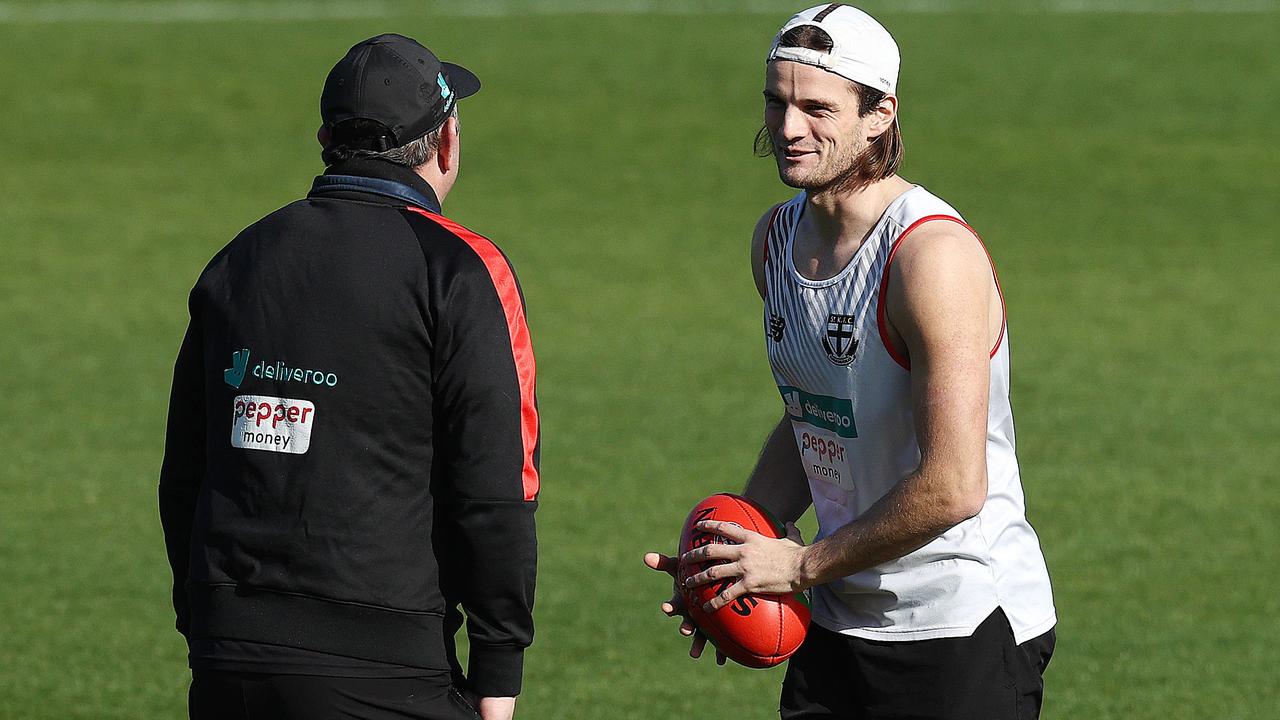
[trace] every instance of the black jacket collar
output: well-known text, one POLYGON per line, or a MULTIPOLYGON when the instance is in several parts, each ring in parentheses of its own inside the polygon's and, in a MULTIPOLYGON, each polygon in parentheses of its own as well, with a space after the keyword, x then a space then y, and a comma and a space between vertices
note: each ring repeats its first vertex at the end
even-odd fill
POLYGON ((326 195, 347 196, 367 201, 398 205, 409 204, 437 214, 441 212, 441 206, 431 186, 417 174, 407 168, 383 160, 369 159, 353 159, 328 167, 324 174, 315 178, 309 196, 326 195))

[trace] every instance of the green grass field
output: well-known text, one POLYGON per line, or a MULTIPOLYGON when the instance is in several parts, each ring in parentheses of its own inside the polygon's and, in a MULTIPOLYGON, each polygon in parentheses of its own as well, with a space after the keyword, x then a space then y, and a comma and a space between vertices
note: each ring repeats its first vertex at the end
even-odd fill
MULTIPOLYGON (((155 493, 171 364, 185 323, 185 294, 207 259, 243 226, 305 192, 318 169, 317 96, 327 68, 357 39, 390 29, 413 35, 480 74, 486 89, 462 105, 463 175, 445 211, 502 244, 521 272, 538 354, 544 430, 537 641, 529 653, 520 718, 774 718, 781 673, 693 662, 657 606, 669 586, 639 562, 645 549, 671 549, 686 509, 709 492, 739 488, 780 408, 763 353, 760 311, 747 264, 748 233, 761 210, 788 195, 768 161, 752 158, 765 49, 773 31, 799 2, 620 3, 624 14, 572 13, 584 3, 459 2, 433 14, 414 4, 321 4, 330 18, 294 20, 268 3, 214 4, 253 17, 176 22, 114 22, 111 4, 0 2, 0 137, 0 719, 185 718, 185 648, 173 628, 155 493)), ((1009 306, 1022 478, 1053 576, 1060 619, 1058 651, 1049 670, 1046 718, 1275 718, 1279 710, 1280 441, 1280 250, 1279 5, 1267 3, 1139 5, 1139 12, 1100 12, 1122 3, 1003 4, 1003 13, 962 2, 868 4, 897 36, 906 59, 900 84, 907 176, 950 200, 983 234, 999 266, 1009 306)), ((138 19, 165 4, 122 3, 119 11, 138 19)))

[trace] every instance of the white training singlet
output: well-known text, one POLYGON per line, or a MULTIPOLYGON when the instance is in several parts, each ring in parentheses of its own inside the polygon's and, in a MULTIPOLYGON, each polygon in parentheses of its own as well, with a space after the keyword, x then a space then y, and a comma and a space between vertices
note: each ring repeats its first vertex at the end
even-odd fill
MULTIPOLYGON (((814 541, 825 538, 863 514, 896 484, 919 467, 920 453, 914 428, 908 362, 891 351, 886 343, 883 310, 886 270, 900 241, 925 221, 951 221, 968 227, 952 207, 917 185, 895 198, 846 267, 828 280, 812 281, 800 275, 793 260, 793 234, 807 202, 804 192, 776 209, 769 224, 765 252, 766 291, 764 317, 768 358, 792 424, 820 527, 814 541)), ((1018 644, 1048 631, 1056 622, 1049 577, 1035 532, 1027 522, 1014 445, 1014 426, 1009 400, 1009 355, 1007 329, 1003 328, 991 358, 987 446, 988 495, 982 511, 909 555, 812 589, 813 620, 821 626, 848 635, 877 640, 913 640, 969 636, 997 606, 1005 611, 1018 644)))

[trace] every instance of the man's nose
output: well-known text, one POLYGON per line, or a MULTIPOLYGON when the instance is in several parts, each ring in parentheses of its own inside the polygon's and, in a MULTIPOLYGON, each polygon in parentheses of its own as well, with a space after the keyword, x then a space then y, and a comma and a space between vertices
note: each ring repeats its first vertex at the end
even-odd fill
POLYGON ((804 113, 798 108, 789 106, 784 111, 781 125, 779 131, 781 138, 787 141, 793 141, 804 137, 806 133, 807 129, 804 119, 804 113))

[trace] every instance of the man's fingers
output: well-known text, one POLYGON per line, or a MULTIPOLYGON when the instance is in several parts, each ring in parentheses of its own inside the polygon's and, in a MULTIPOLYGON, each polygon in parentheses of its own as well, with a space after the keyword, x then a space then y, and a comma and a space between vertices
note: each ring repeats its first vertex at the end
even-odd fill
POLYGON ((719 543, 715 543, 690 550, 679 557, 679 563, 692 564, 710 561, 725 560, 738 560, 741 554, 741 547, 737 545, 730 545, 719 543))
POLYGON ((798 527, 792 522, 788 522, 786 525, 786 538, 800 545, 804 545, 803 536, 798 527))
POLYGON ((692 641, 690 649, 690 657, 697 659, 702 655, 707 640, 706 636, 700 633, 697 633, 692 641))
POLYGON ((740 581, 733 584, 704 604, 703 609, 707 612, 714 612, 727 605, 743 595, 747 594, 743 583, 740 581))
POLYGON ((741 565, 734 563, 724 563, 726 564, 715 565, 686 579, 685 588, 692 588, 711 583, 719 579, 741 577, 742 573, 741 565))
POLYGON ((656 552, 650 552, 645 554, 644 559, 645 564, 652 569, 665 572, 675 575, 678 564, 677 558, 666 556, 656 552))
POLYGON ((675 593, 671 599, 660 604, 660 608, 664 613, 670 617, 683 617, 687 619, 687 608, 683 598, 679 593, 675 593))
POLYGON ((703 520, 693 526, 699 530, 712 533, 736 542, 743 542, 752 536, 760 534, 746 529, 735 523, 712 520, 703 520))
POLYGON ((689 619, 683 608, 678 608, 668 602, 664 602, 660 606, 663 612, 670 617, 682 617, 682 622, 679 628, 679 632, 685 636, 690 636, 695 633, 696 627, 689 619))

